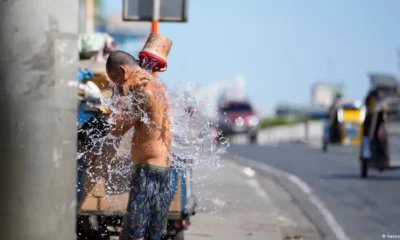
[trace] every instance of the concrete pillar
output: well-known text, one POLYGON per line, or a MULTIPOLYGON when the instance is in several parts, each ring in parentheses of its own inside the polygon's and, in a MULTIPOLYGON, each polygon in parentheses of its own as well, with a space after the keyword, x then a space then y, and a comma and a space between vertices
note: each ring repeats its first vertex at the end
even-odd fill
POLYGON ((86 0, 78 0, 79 2, 79 11, 78 30, 79 34, 83 34, 86 33, 86 0))
POLYGON ((26 240, 75 239, 76 174, 76 136, 77 90, 68 86, 68 82, 77 80, 78 51, 77 47, 78 11, 78 0, 29 0, 9 1, 0 1, 0 157, 0 239, 26 240))

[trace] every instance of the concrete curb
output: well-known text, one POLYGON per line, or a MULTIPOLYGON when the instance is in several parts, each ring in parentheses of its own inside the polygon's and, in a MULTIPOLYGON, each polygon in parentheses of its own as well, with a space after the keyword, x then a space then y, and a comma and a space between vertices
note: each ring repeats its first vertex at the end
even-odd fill
POLYGON ((251 167, 257 171, 261 171, 272 180, 287 190, 295 202, 304 214, 315 226, 325 240, 350 240, 331 212, 327 209, 322 201, 304 181, 294 175, 276 168, 264 163, 260 163, 251 159, 231 155, 227 154, 228 157, 239 164, 251 167))

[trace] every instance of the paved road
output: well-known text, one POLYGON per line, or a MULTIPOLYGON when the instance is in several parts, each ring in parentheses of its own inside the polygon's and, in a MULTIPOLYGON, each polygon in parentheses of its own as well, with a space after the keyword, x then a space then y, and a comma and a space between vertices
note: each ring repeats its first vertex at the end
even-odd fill
POLYGON ((324 155, 320 150, 301 145, 287 145, 272 146, 242 145, 230 146, 229 153, 258 161, 293 174, 305 181, 314 191, 317 196, 323 201, 342 227, 349 238, 353 240, 370 240, 382 239, 382 234, 400 234, 400 171, 396 171, 380 173, 372 171, 368 179, 362 181, 359 177, 359 167, 356 154, 349 152, 332 151, 324 155))
POLYGON ((320 240, 322 239, 314 226, 293 202, 289 194, 273 181, 258 174, 250 168, 240 165, 229 159, 223 159, 221 163, 225 166, 216 170, 204 168, 198 168, 194 170, 195 192, 198 197, 198 201, 199 205, 197 213, 192 219, 192 224, 185 234, 187 239, 194 240, 219 240, 223 239, 238 240, 246 239, 259 240, 271 240, 294 239, 295 236, 303 236, 302 240, 320 240))

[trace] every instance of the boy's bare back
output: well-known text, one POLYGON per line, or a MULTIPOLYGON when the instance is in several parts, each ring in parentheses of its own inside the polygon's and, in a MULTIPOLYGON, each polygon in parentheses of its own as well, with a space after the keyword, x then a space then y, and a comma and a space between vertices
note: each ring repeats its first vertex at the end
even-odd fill
POLYGON ((169 166, 169 160, 168 158, 172 135, 170 128, 170 108, 167 96, 167 92, 165 87, 159 80, 153 79, 145 84, 139 91, 141 96, 139 99, 144 100, 143 109, 138 111, 144 110, 148 121, 144 120, 140 121, 135 125, 135 132, 132 141, 132 160, 134 164, 146 163, 148 164, 160 166, 169 166))

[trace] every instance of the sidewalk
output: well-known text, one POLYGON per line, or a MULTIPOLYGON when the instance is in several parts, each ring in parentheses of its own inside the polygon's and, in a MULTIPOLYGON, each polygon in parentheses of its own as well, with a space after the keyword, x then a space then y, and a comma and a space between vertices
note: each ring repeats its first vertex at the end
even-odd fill
POLYGON ((195 187, 194 191, 198 198, 198 210, 196 215, 192 217, 192 224, 185 233, 186 239, 191 240, 221 240, 225 239, 238 240, 244 239, 265 240, 287 240, 292 239, 315 240, 320 239, 315 228, 292 202, 290 197, 280 186, 268 179, 258 177, 252 169, 239 165, 228 159, 222 159, 222 163, 225 167, 215 170, 203 168, 194 170, 195 187), (302 238, 295 238, 296 235, 302 236, 302 238))

